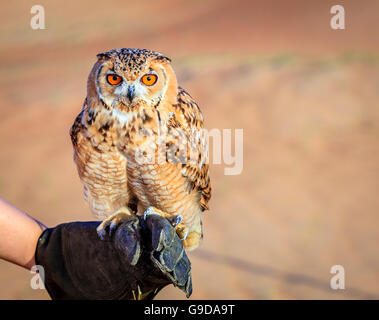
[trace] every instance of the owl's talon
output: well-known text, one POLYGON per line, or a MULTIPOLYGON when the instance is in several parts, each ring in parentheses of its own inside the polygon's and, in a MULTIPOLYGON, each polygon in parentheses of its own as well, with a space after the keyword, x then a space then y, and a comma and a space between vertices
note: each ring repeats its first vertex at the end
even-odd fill
POLYGON ((188 230, 186 231, 185 232, 182 238, 179 239, 182 241, 186 240, 186 239, 188 235, 189 231, 188 230))
POLYGON ((109 234, 112 235, 112 234, 115 230, 117 226, 117 222, 116 224, 113 220, 109 227, 109 234))
POLYGON ((179 215, 168 219, 170 223, 171 223, 174 228, 179 225, 182 220, 183 220, 183 216, 181 215, 179 215))
POLYGON ((106 228, 101 228, 101 225, 99 225, 96 230, 97 230, 97 233, 100 239, 104 241, 105 239, 106 241, 106 237, 107 233, 105 229, 106 228))
POLYGON ((153 214, 157 214, 154 209, 155 208, 151 206, 147 208, 144 212, 144 220, 146 220, 147 216, 153 214))
POLYGON ((124 207, 119 210, 111 216, 106 219, 98 226, 96 230, 98 235, 101 240, 106 240, 107 238, 111 238, 118 226, 119 225, 124 221, 128 219, 132 214, 130 210, 129 209, 124 207))
POLYGON ((111 225, 104 225, 100 224, 97 228, 97 233, 100 239, 104 241, 111 237, 116 226, 112 227, 111 225))

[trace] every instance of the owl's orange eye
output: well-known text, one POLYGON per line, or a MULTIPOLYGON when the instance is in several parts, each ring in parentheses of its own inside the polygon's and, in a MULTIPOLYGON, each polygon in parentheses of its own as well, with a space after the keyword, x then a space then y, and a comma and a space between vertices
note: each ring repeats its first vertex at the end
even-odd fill
POLYGON ((109 74, 108 76, 107 74, 107 79, 108 83, 112 85, 116 85, 120 83, 121 83, 122 79, 121 76, 114 74, 109 74))
POLYGON ((150 86, 154 85, 157 81, 158 77, 154 74, 148 74, 144 75, 141 79, 141 82, 146 85, 149 86, 150 86))

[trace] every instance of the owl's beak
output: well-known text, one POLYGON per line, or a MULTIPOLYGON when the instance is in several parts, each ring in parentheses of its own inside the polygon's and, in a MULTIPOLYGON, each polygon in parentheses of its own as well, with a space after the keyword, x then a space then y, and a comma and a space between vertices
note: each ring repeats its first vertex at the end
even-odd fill
POLYGON ((135 89, 134 85, 129 85, 128 89, 127 96, 130 102, 132 102, 133 98, 134 100, 135 94, 135 89))

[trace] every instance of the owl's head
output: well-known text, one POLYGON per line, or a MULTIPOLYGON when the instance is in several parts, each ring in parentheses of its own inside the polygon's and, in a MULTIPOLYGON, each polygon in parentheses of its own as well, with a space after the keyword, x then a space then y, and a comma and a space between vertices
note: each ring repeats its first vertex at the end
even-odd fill
POLYGON ((163 55, 157 52, 145 49, 134 49, 125 48, 121 49, 116 49, 103 53, 97 55, 98 60, 95 64, 89 76, 87 98, 94 98, 101 102, 106 107, 110 109, 118 108, 121 111, 127 112, 139 106, 152 107, 165 100, 174 104, 176 99, 177 83, 176 77, 171 65, 171 60, 163 55))

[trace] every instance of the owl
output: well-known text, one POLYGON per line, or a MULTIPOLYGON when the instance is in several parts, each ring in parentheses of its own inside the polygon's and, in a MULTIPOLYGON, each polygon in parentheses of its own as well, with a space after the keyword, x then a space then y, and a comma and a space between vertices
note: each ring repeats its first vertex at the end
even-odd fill
POLYGON ((98 59, 89 75, 87 85, 87 94, 82 110, 75 120, 70 132, 78 174, 84 187, 84 196, 95 216, 103 221, 96 230, 101 238, 109 236, 116 227, 131 215, 159 214, 172 223, 186 250, 192 250, 198 247, 203 235, 202 224, 202 213, 207 209, 211 194, 206 136, 203 129, 203 116, 197 104, 189 94, 179 86, 169 58, 160 53, 151 50, 122 48, 98 54, 98 59))

